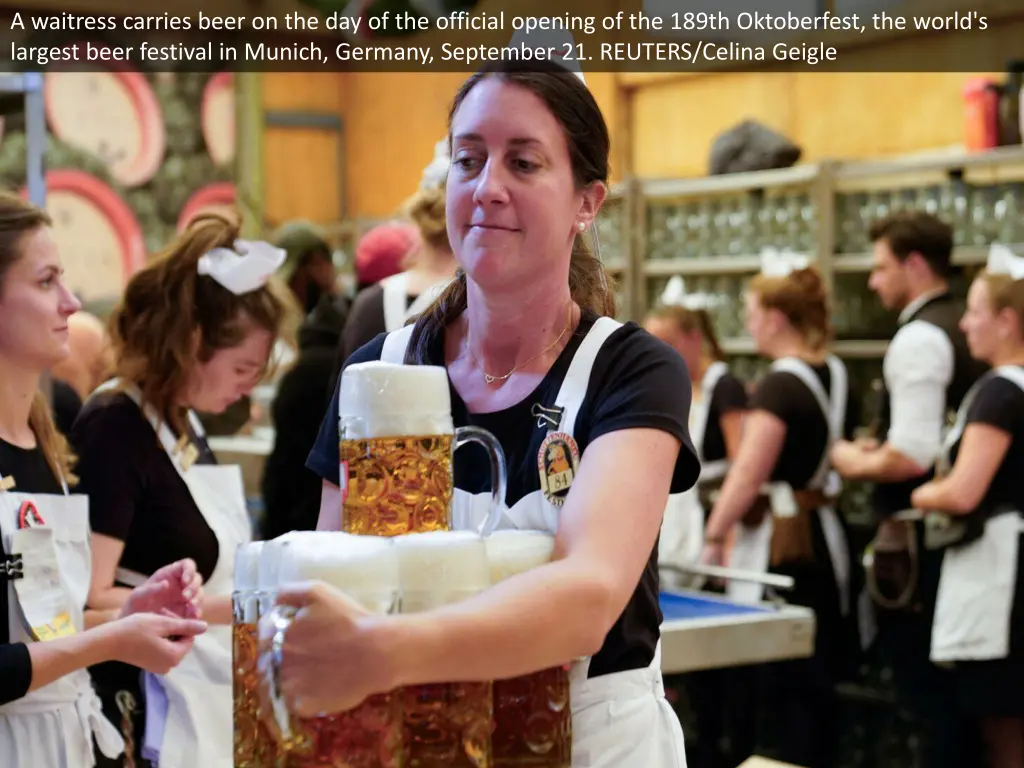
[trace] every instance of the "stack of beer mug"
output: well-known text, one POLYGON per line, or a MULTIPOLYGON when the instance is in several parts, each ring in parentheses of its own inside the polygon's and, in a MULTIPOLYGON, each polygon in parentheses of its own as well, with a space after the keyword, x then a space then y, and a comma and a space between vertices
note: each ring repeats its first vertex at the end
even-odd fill
MULTIPOLYGON (((350 366, 342 376, 339 403, 340 475, 342 494, 342 532, 287 543, 281 551, 280 583, 316 578, 334 586, 371 610, 424 611, 473 597, 499 581, 550 561, 554 548, 553 535, 539 532, 495 531, 502 519, 506 485, 505 457, 496 439, 483 429, 453 427, 448 378, 445 368, 373 362, 350 366), (481 444, 491 456, 492 493, 475 496, 453 488, 453 451, 470 441, 481 444), (397 591, 393 605, 377 598, 397 591), (385 564, 397 562, 397 577, 385 564)), ((423 685, 373 699, 349 712, 301 722, 279 711, 277 719, 284 732, 285 766, 377 767, 568 768, 571 761, 571 721, 567 665, 506 681, 423 685)), ((282 628, 289 622, 286 611, 277 617, 282 628)))

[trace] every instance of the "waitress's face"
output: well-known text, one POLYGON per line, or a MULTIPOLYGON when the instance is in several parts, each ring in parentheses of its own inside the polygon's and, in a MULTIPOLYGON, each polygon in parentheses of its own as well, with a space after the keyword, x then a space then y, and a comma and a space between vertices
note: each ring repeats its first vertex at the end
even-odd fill
POLYGON ((590 225, 606 193, 603 185, 595 184, 582 191, 576 188, 566 138, 561 125, 542 100, 524 87, 490 77, 478 83, 459 106, 452 123, 452 161, 447 182, 446 213, 449 238, 454 252, 469 277, 479 285, 514 290, 549 278, 564 281, 571 247, 580 222, 590 225))
POLYGON ((753 291, 748 291, 745 296, 745 326, 758 351, 764 351, 764 347, 769 341, 772 334, 770 313, 762 305, 758 294, 753 291))
POLYGON ((50 228, 41 227, 23 236, 19 245, 20 255, 7 272, 0 289, 0 357, 43 372, 69 355, 68 318, 80 309, 81 305, 62 280, 63 269, 50 228))
POLYGON ((271 332, 254 327, 246 336, 241 343, 234 347, 217 350, 209 361, 200 364, 194 371, 190 382, 188 401, 191 408, 204 413, 219 414, 243 397, 249 394, 259 381, 268 362, 272 343, 271 332))
POLYGON ((644 326, 648 333, 674 348, 686 362, 692 374, 698 366, 702 352, 703 342, 700 331, 687 332, 682 329, 676 321, 670 318, 651 317, 647 320, 644 326))
POLYGON ((966 311, 959 324, 965 335, 972 357, 985 362, 991 362, 1001 342, 1005 340, 1009 330, 1006 323, 1001 323, 999 315, 994 311, 987 282, 980 278, 974 280, 968 293, 966 311))

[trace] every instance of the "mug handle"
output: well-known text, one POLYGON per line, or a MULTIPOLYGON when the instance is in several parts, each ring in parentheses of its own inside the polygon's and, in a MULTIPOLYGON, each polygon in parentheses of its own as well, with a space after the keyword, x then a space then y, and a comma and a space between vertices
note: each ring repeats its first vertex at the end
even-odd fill
POLYGON ((504 510, 507 484, 507 472, 505 455, 500 444, 493 434, 479 427, 467 426, 455 429, 455 450, 468 443, 474 442, 479 444, 487 450, 490 457, 492 491, 488 514, 482 525, 477 529, 481 536, 488 536, 497 528, 504 510))
POLYGON ((270 620, 274 628, 266 677, 266 688, 269 697, 270 715, 283 743, 289 742, 293 737, 290 715, 280 687, 281 668, 283 663, 283 647, 287 630, 292 624, 297 611, 292 606, 274 606, 270 614, 270 620))

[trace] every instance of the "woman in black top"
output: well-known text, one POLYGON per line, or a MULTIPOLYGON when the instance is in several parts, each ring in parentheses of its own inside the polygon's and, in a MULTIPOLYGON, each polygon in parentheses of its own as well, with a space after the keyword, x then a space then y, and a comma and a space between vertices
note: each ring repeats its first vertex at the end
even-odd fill
MULTIPOLYGON (((795 579, 795 590, 784 595, 789 602, 814 609, 816 621, 814 658, 772 665, 767 682, 771 695, 768 712, 778 720, 769 731, 778 741, 779 759, 812 768, 830 765, 836 745, 836 704, 834 695, 845 639, 845 617, 850 614, 850 562, 845 532, 833 506, 837 490, 829 475, 828 451, 832 442, 856 424, 847 407, 849 392, 845 366, 825 349, 829 333, 826 289, 817 271, 782 257, 766 260, 763 272, 752 281, 746 299, 747 327, 760 353, 773 360, 772 369, 759 383, 750 400, 739 451, 706 526, 705 562, 722 564, 728 537, 734 540, 728 563, 734 567, 789 575, 795 579)), ((761 590, 746 583, 729 584, 728 591, 736 599, 759 599, 761 590)))
MULTIPOLYGON (((680 356, 634 324, 618 324, 602 265, 585 249, 582 233, 592 225, 606 193, 609 136, 597 103, 580 80, 551 63, 527 74, 505 61, 470 78, 457 95, 451 118, 452 167, 447 180, 448 232, 464 273, 416 323, 358 350, 349 363, 377 359, 447 367, 454 423, 484 426, 500 441, 508 462, 507 514, 519 525, 531 514, 555 527, 557 561, 512 578, 456 607, 368 623, 355 622, 345 603, 329 590, 283 590, 278 601, 306 605, 284 641, 283 685, 291 706, 301 713, 348 708, 370 693, 421 682, 505 679, 585 657, 572 671, 573 753, 594 766, 673 768, 683 764, 682 730, 661 689, 657 541, 668 493, 692 488, 699 468, 688 438, 689 378, 680 356), (578 470, 560 507, 542 493, 537 459, 544 440, 559 432, 564 445, 576 444, 578 470), (622 688, 632 685, 629 705, 622 688)), ((327 415, 308 465, 325 479, 320 528, 338 529, 341 521, 337 401, 327 415)), ((478 453, 456 453, 456 488, 473 494, 486 488, 491 469, 478 453)))
MULTIPOLYGON (((709 496, 722 482, 739 446, 743 415, 747 405, 747 393, 742 383, 729 370, 718 341, 708 309, 718 297, 706 294, 687 294, 682 280, 677 277, 670 280, 661 299, 662 305, 649 312, 643 326, 649 333, 673 347, 685 361, 690 374, 693 400, 689 416, 690 436, 702 466, 698 486, 685 494, 672 495, 667 508, 659 542, 659 561, 661 565, 682 566, 695 563, 700 554, 706 513, 710 510, 709 496)), ((661 575, 669 583, 689 583, 683 575, 669 572, 661 575)))
MULTIPOLYGON (((239 222, 218 214, 197 216, 167 250, 131 278, 112 320, 116 376, 88 399, 72 431, 72 443, 83 458, 77 468, 90 502, 93 570, 89 606, 104 609, 119 607, 130 587, 175 558, 191 557, 207 583, 204 613, 212 627, 175 673, 145 680, 148 700, 166 694, 170 711, 161 743, 147 745, 171 764, 217 766, 232 757, 231 639, 233 568, 236 547, 252 539, 252 521, 248 513, 239 467, 219 465, 210 450, 195 411, 218 414, 252 390, 267 370, 270 354, 285 317, 285 306, 269 278, 284 260, 284 251, 265 243, 239 240, 239 222)), ((142 762, 144 725, 154 705, 143 711, 139 669, 113 663, 93 670, 106 710, 135 738, 137 766, 142 762), (134 713, 120 713, 117 701, 129 701, 134 713)))
POLYGON ((85 666, 117 658, 160 673, 175 665, 192 646, 191 637, 205 629, 203 622, 152 614, 165 609, 194 618, 200 590, 193 563, 179 562, 163 570, 141 588, 133 591, 117 611, 84 611, 90 563, 87 499, 70 491, 72 458, 38 386, 44 371, 68 356, 68 320, 80 307, 61 279, 62 269, 47 214, 12 194, 0 194, 0 376, 0 668, 0 765, 59 765, 82 768, 91 764, 93 734, 106 754, 116 756, 122 749, 113 727, 97 715, 99 708, 85 666), (52 580, 54 570, 60 578, 56 586, 52 580))
POLYGON ((938 467, 940 477, 918 488, 911 497, 915 509, 936 510, 966 524, 968 539, 945 548, 932 634, 931 658, 934 663, 954 663, 962 709, 981 721, 992 768, 1024 767, 1024 569, 1021 556, 1024 542, 1024 392, 1024 258, 1007 256, 1004 264, 990 258, 989 268, 971 287, 962 326, 973 356, 993 366, 966 396, 938 467))

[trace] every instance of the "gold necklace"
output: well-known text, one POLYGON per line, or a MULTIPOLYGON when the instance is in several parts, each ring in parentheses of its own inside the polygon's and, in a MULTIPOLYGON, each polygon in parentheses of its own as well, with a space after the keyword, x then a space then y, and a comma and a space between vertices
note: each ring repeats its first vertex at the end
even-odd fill
POLYGON ((487 384, 490 384, 496 381, 503 381, 509 378, 517 370, 543 355, 555 347, 569 329, 571 325, 572 315, 572 304, 570 303, 567 314, 567 321, 566 325, 555 341, 539 353, 516 365, 503 376, 494 376, 487 373, 476 357, 472 350, 470 333, 467 331, 467 345, 471 358, 476 366, 482 373, 487 384))

